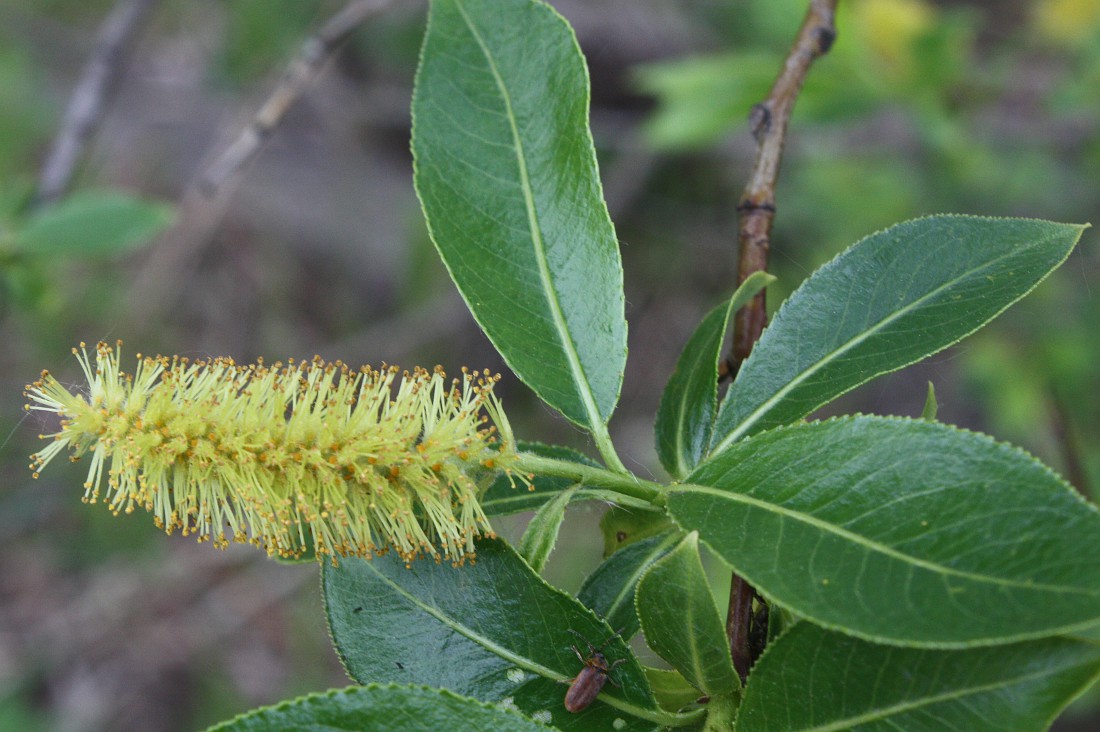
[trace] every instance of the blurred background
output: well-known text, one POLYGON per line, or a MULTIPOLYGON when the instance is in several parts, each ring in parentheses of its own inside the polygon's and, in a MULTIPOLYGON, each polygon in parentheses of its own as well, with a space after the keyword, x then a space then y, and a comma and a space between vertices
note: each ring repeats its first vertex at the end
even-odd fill
MULTIPOLYGON (((345 5, 333 0, 151 0, 118 59, 115 87, 62 195, 40 195, 40 173, 114 1, 110 0, 1 0, 0 5, 0 408, 0 730, 193 730, 281 698, 348 683, 328 643, 314 566, 276 564, 249 547, 220 552, 181 537, 165 538, 142 514, 113 519, 102 505, 82 505, 83 468, 58 461, 36 482, 25 467, 48 423, 23 415, 21 389, 45 367, 64 381, 80 381, 69 349, 80 341, 124 340, 124 354, 230 355, 240 362, 321 356, 346 362, 506 369, 463 306, 429 242, 412 188, 408 107, 426 3, 394 1, 359 27, 287 114, 250 166, 212 193, 198 185, 216 158, 240 135, 307 38, 345 5)), ((1100 222, 1100 0, 842 0, 837 45, 813 69, 795 111, 778 190, 769 305, 773 308, 818 265, 863 236, 900 220, 939 211, 1100 222)), ((622 457, 640 474, 660 477, 651 422, 665 381, 697 320, 736 287, 736 205, 755 151, 745 122, 751 105, 765 96, 800 23, 806 0, 552 0, 576 30, 592 76, 592 122, 605 190, 624 256, 631 352, 620 407, 610 426, 622 457)), ((933 381, 941 420, 992 433, 1038 454, 1089 496, 1100 484, 1100 240, 1093 228, 1064 267, 989 328, 918 366, 870 383, 828 411, 918 415, 933 381)), ((599 505, 574 507, 549 574, 569 590, 600 560, 599 505)), ((589 449, 583 435, 537 402, 522 384, 507 376, 499 386, 519 437, 589 449)), ((1058 729, 1097 730, 1086 700, 1068 713, 1058 729)), ((503 530, 516 536, 523 517, 503 530)))

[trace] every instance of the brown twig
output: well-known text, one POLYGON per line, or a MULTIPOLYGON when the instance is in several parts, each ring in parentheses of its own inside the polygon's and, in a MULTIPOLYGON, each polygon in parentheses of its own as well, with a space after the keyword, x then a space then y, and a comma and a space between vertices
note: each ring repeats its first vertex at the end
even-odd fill
POLYGON ((89 141, 102 120, 109 98, 116 87, 133 41, 148 18, 157 0, 119 0, 101 25, 95 47, 86 64, 67 106, 61 126, 41 171, 34 206, 47 205, 62 197, 69 187, 89 141))
MULTIPOLYGON (((784 65, 767 98, 753 108, 750 120, 752 132, 757 144, 757 155, 751 176, 738 205, 740 250, 738 282, 742 282, 752 274, 766 268, 770 246, 770 233, 776 210, 775 190, 789 118, 812 62, 828 51, 836 37, 835 20, 836 0, 811 0, 800 30, 784 65)), ((754 589, 742 578, 735 574, 731 580, 730 603, 727 619, 727 633, 735 667, 742 679, 746 679, 754 659, 751 645, 754 589)), ((728 363, 729 373, 734 377, 766 325, 765 295, 763 291, 735 315, 733 348, 728 363)))
POLYGON ((750 642, 752 627, 754 589, 739 575, 733 574, 731 581, 730 598, 726 624, 726 630, 730 645, 733 664, 743 682, 747 679, 753 660, 750 642))
POLYGON ((167 231, 154 250, 131 294, 132 301, 142 305, 133 309, 142 324, 152 322, 163 309, 170 306, 197 263, 203 246, 213 236, 228 209, 230 198, 243 178, 245 171, 297 100, 320 73, 334 53, 362 23, 391 4, 393 0, 353 0, 334 15, 312 36, 306 41, 288 66, 274 90, 241 134, 194 179, 181 196, 176 225, 167 231))
POLYGON ((199 186, 206 195, 213 195, 231 179, 237 176, 257 154, 289 110, 320 71, 336 49, 367 19, 387 6, 392 0, 355 0, 331 17, 302 47, 283 75, 274 91, 239 137, 210 165, 199 181, 199 186))

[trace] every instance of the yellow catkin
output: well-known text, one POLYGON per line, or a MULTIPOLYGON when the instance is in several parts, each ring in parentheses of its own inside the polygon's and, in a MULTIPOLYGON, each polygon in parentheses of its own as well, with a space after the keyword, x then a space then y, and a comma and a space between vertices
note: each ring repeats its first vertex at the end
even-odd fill
POLYGON ((31 457, 34 476, 59 453, 71 449, 74 460, 90 455, 84 501, 104 501, 115 514, 142 508, 152 513, 157 526, 224 547, 231 541, 254 543, 272 555, 297 558, 312 546, 319 556, 370 556, 392 549, 408 562, 425 555, 460 563, 473 555, 476 536, 493 534, 479 501, 485 485, 501 470, 509 474, 516 455, 514 437, 492 389, 499 377, 467 372, 449 383, 441 368, 400 373, 393 367, 355 369, 315 358, 310 362, 238 365, 226 357, 194 361, 179 357, 139 358, 133 375, 119 371, 120 344, 99 343, 92 361, 84 345, 74 351, 89 384, 87 394, 74 394, 47 372, 26 388, 27 409, 58 413, 62 423, 49 445, 31 457))

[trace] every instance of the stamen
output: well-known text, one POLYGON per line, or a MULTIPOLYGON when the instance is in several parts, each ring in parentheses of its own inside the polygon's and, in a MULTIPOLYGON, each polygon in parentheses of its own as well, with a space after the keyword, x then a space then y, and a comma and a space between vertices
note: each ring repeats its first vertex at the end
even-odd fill
POLYGON ((227 358, 193 361, 178 357, 139 358, 133 377, 119 370, 120 344, 96 347, 94 367, 84 345, 73 351, 89 383, 88 398, 72 393, 47 372, 26 388, 27 409, 55 412, 63 418, 60 432, 46 437, 52 442, 31 458, 34 475, 67 447, 75 458, 92 453, 84 500, 103 500, 112 511, 129 513, 138 506, 152 513, 157 526, 224 547, 230 540, 251 543, 273 554, 296 558, 312 547, 319 556, 370 556, 393 548, 407 563, 424 554, 459 564, 472 555, 474 537, 493 533, 478 502, 487 473, 503 471, 528 486, 529 476, 512 473, 516 450, 511 428, 491 388, 500 377, 463 370, 463 379, 448 383, 443 370, 417 368, 400 376, 396 367, 350 369, 341 362, 313 361, 239 365, 227 358))

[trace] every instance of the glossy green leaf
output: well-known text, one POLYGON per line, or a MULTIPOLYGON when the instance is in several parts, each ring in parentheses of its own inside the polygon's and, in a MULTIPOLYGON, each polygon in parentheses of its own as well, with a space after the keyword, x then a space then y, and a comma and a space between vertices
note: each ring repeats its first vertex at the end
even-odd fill
POLYGON ((737 732, 838 732, 852 730, 863 732, 941 732, 946 729, 973 732, 1039 732, 1047 729, 1059 711, 1100 675, 1100 644, 1057 638, 967 650, 934 650, 881 646, 802 622, 771 645, 752 670, 737 721, 737 732))
POLYGON ((730 317, 775 278, 764 272, 756 272, 744 281, 728 302, 713 309, 703 320, 689 339, 662 396, 655 424, 657 452, 662 464, 673 478, 680 479, 687 475, 704 456, 709 446, 718 399, 719 363, 730 317))
POLYGON ((528 524, 520 542, 519 553, 535 572, 541 573, 554 549, 567 506, 577 492, 577 488, 571 488, 558 494, 552 499, 539 508, 528 524))
POLYGON ((593 431, 598 441, 617 403, 626 356, 626 330, 621 261, 616 237, 603 200, 591 135, 587 125, 589 88, 586 67, 573 33, 565 20, 546 4, 532 0, 433 0, 413 100, 413 145, 416 187, 436 246, 475 318, 516 374, 570 420, 593 431))
POLYGON ((681 540, 678 546, 653 564, 642 578, 637 587, 636 606, 647 644, 698 689, 710 696, 728 695, 741 687, 731 659, 723 621, 709 588, 708 581, 699 556, 698 535, 693 531, 681 540))
POLYGON ((549 728, 502 705, 492 705, 459 696, 445 690, 391 684, 353 687, 305 696, 253 711, 211 728, 207 732, 272 732, 286 730, 312 730, 330 732, 436 732, 443 729, 449 732, 483 732, 488 729, 503 732, 544 732, 549 728))
POLYGON ((1100 621, 1100 513, 1050 470, 1024 452, 982 435, 923 420, 875 417, 855 417, 774 429, 743 441, 701 466, 669 495, 669 512, 685 529, 698 531, 702 540, 765 596, 820 624, 873 640, 927 646, 957 646, 1005 642, 1062 633, 1100 621))
POLYGON ((743 365, 721 404, 713 433, 712 453, 720 452, 749 434, 797 420, 871 378, 909 365, 946 347, 978 329, 1032 289, 1067 257, 1086 227, 1033 220, 938 215, 906 222, 865 238, 811 275, 785 302, 743 365))
POLYGON ((631 544, 614 553, 586 578, 577 595, 578 600, 604 618, 611 627, 617 630, 622 637, 629 639, 636 634, 640 626, 634 604, 636 586, 641 577, 654 561, 665 555, 679 541, 680 531, 667 531, 631 544))
POLYGON ((89 191, 74 194, 34 215, 20 228, 14 232, 10 244, 11 248, 21 254, 31 256, 52 256, 63 255, 102 256, 122 252, 146 243, 170 224, 173 216, 173 209, 165 205, 142 200, 117 191, 89 191))
MULTIPOLYGON (((560 493, 578 485, 574 480, 567 478, 551 477, 536 475, 533 480, 533 486, 530 490, 502 473, 487 489, 480 502, 483 510, 487 516, 507 515, 525 511, 537 510, 560 493)), ((542 456, 575 462, 591 466, 599 465, 582 454, 568 448, 521 441, 518 446, 520 451, 534 453, 542 456)))
POLYGON ((545 583, 513 550, 499 540, 480 541, 476 562, 459 567, 420 559, 408 567, 393 554, 369 560, 342 559, 337 567, 326 564, 323 570, 323 592, 330 629, 338 654, 351 677, 360 683, 392 682, 425 684, 486 701, 514 707, 531 716, 548 711, 551 723, 564 730, 607 728, 621 718, 624 730, 647 730, 667 717, 658 708, 640 667, 623 640, 575 599, 545 583), (609 661, 624 659, 613 671, 618 687, 607 683, 599 699, 579 714, 568 713, 562 705, 567 683, 583 668, 572 648, 578 641, 572 630, 596 645, 608 640, 604 652, 609 661))

